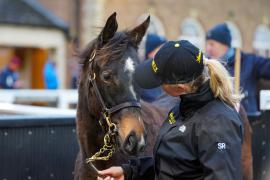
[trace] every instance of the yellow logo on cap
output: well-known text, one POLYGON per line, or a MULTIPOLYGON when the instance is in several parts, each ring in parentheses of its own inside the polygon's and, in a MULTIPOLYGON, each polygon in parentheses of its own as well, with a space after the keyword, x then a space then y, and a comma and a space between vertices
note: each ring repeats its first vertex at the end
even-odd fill
POLYGON ((202 52, 203 51, 199 50, 199 53, 196 57, 196 61, 200 63, 201 59, 201 56, 202 52))
POLYGON ((152 62, 152 68, 155 73, 157 73, 158 68, 155 61, 153 59, 152 62))
POLYGON ((177 43, 173 46, 178 47, 180 47, 180 45, 181 44, 177 43))
POLYGON ((169 118, 168 121, 169 119, 169 124, 174 124, 176 121, 174 115, 173 111, 172 113, 171 111, 169 114, 169 118))

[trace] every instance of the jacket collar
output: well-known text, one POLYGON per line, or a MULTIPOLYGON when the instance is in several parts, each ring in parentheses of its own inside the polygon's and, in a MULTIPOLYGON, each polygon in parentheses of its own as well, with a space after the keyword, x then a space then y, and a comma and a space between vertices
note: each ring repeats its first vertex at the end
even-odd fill
POLYGON ((197 91, 197 92, 189 94, 182 95, 180 96, 181 100, 180 107, 180 111, 181 115, 185 118, 188 118, 192 116, 197 110, 201 108, 209 102, 215 99, 215 98, 210 88, 209 80, 203 84, 197 91))

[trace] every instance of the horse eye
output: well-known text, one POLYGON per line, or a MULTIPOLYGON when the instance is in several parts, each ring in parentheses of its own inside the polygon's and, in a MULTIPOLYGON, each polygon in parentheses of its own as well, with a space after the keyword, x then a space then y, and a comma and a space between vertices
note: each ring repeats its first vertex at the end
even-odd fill
POLYGON ((106 82, 110 81, 112 77, 111 72, 107 71, 103 71, 101 75, 103 81, 108 81, 106 82))

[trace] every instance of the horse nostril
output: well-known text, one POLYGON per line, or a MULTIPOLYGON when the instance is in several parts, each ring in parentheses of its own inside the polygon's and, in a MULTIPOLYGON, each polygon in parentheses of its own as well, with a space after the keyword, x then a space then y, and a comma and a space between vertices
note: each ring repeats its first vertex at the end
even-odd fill
POLYGON ((135 133, 129 133, 131 134, 127 137, 124 147, 127 152, 132 153, 134 150, 137 144, 137 139, 135 133))

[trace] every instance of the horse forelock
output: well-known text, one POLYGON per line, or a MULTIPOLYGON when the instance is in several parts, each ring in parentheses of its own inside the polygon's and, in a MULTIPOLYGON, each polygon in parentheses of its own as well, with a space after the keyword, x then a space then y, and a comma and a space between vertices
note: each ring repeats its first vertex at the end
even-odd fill
POLYGON ((97 56, 101 63, 101 65, 105 65, 106 64, 110 61, 119 60, 121 60, 128 48, 129 44, 129 39, 126 33, 124 32, 117 32, 112 39, 101 48, 102 49, 97 50, 97 56))
POLYGON ((91 41, 81 53, 79 54, 80 64, 84 64, 86 66, 88 61, 93 54, 94 49, 95 51, 95 61, 98 63, 102 66, 106 65, 109 61, 119 60, 123 57, 129 46, 131 46, 130 39, 125 31, 121 31, 123 32, 116 32, 114 36, 107 42, 102 47, 98 47, 100 46, 99 41, 97 38, 91 41))

